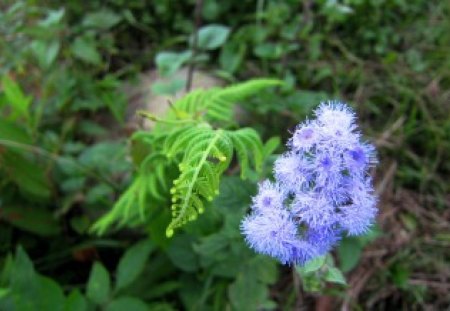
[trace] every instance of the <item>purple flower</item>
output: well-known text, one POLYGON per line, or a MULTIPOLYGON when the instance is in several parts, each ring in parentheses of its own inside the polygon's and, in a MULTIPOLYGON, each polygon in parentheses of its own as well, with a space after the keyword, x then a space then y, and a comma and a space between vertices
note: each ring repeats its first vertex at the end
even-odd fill
POLYGON ((241 224, 241 229, 245 237, 248 244, 255 250, 260 253, 274 257, 284 264, 293 262, 298 263, 303 263, 314 255, 314 249, 307 243, 299 240, 297 224, 292 219, 287 210, 276 210, 260 213, 256 213, 246 217, 241 224))
POLYGON ((372 145, 364 143, 355 145, 348 149, 344 155, 346 165, 349 170, 352 174, 364 174, 366 169, 375 165, 377 162, 375 154, 375 149, 372 145))
POLYGON ((259 185, 258 193, 253 199, 253 209, 258 212, 262 212, 266 210, 281 209, 283 208, 283 202, 285 198, 285 194, 284 193, 277 184, 272 183, 268 181, 265 181, 259 185))
POLYGON ((307 121, 299 125, 288 143, 289 151, 283 155, 275 162, 274 169, 275 182, 264 181, 260 186, 258 194, 253 198, 253 213, 243 220, 241 228, 248 244, 256 251, 279 259, 282 263, 301 264, 316 256, 324 255, 338 243, 342 234, 357 235, 365 233, 373 223, 377 212, 376 205, 377 201, 373 190, 372 181, 368 175, 368 169, 376 165, 375 148, 371 145, 361 141, 361 133, 357 130, 355 114, 349 106, 339 102, 332 101, 321 104, 315 111, 316 119, 307 121))
POLYGON ((311 172, 311 162, 308 158, 300 156, 294 153, 289 153, 282 156, 276 160, 275 165, 274 173, 277 181, 287 192, 293 192, 301 190, 303 187, 307 186, 311 178, 310 174, 311 172))
POLYGON ((312 148, 316 143, 319 139, 317 130, 315 128, 315 124, 313 123, 300 125, 296 130, 290 142, 294 150, 308 150, 312 148))
POLYGON ((340 231, 335 228, 327 227, 317 228, 310 228, 307 232, 306 236, 308 243, 315 246, 316 254, 320 256, 324 255, 331 250, 334 245, 339 242, 340 238, 340 231))

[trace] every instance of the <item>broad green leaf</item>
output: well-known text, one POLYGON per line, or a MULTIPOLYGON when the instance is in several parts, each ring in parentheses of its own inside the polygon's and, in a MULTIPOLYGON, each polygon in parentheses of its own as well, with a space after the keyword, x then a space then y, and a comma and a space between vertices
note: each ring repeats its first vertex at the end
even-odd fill
POLYGON ((146 262, 150 253, 154 248, 152 244, 147 239, 136 244, 127 250, 127 251, 120 260, 118 265, 117 272, 116 290, 122 289, 130 285, 142 272, 144 268, 146 262))
POLYGON ((176 281, 166 281, 168 282, 159 283, 151 287, 147 293, 145 298, 149 300, 161 297, 167 294, 175 291, 179 289, 180 287, 180 282, 176 281))
POLYGON ((85 297, 77 290, 73 290, 67 298, 65 303, 64 310, 65 311, 87 311, 87 302, 85 297))
POLYGON ((236 72, 239 68, 243 60, 246 50, 246 45, 241 43, 237 44, 226 44, 223 48, 220 55, 219 60, 222 69, 227 72, 232 73, 236 72))
POLYGON ((97 304, 102 304, 106 303, 109 297, 110 293, 110 277, 108 272, 102 264, 98 262, 95 262, 92 268, 88 282, 87 286, 87 290, 86 294, 88 298, 97 304))
POLYGON ((61 288, 56 282, 49 278, 42 276, 35 272, 32 262, 20 245, 17 249, 13 262, 8 261, 11 265, 8 278, 9 292, 0 300, 0 310, 18 310, 22 311, 47 310, 63 311, 65 297, 61 288))
POLYGON ((338 248, 338 256, 341 270, 345 272, 351 271, 358 263, 360 259, 362 251, 362 247, 360 243, 357 238, 352 237, 348 238, 344 238, 341 242, 338 248))
POLYGON ((409 278, 411 272, 407 265, 400 263, 395 263, 390 269, 391 276, 394 284, 399 288, 401 288, 405 289, 408 285, 409 278))
MULTIPOLYGON (((198 43, 197 48, 204 50, 212 50, 217 48, 223 45, 229 36, 230 30, 227 26, 212 24, 203 27, 199 29, 198 34, 198 43)), ((193 42, 193 37, 191 40, 191 45, 193 42)))
POLYGON ((228 214, 231 210, 234 214, 238 214, 238 217, 242 217, 242 216, 245 211, 249 206, 251 202, 251 196, 255 194, 256 187, 253 183, 243 180, 236 176, 226 176, 222 178, 220 186, 220 192, 213 202, 213 205, 218 208, 221 213, 228 214))
POLYGON ((202 260, 206 259, 209 257, 215 257, 220 253, 225 251, 224 248, 227 247, 230 242, 227 236, 222 234, 218 233, 216 234, 212 234, 201 239, 200 243, 194 245, 194 249, 197 253, 201 255, 202 260))
POLYGON ((11 298, 9 302, 13 310, 29 311, 35 310, 40 307, 37 304, 40 297, 39 288, 39 281, 32 262, 21 246, 19 246, 16 251, 10 275, 10 283, 11 295, 6 296, 5 299, 11 298))
POLYGON ((0 290, 0 299, 1 299, 10 293, 10 288, 5 288, 1 287, 0 290))
POLYGON ((109 303, 105 310, 108 311, 149 311, 149 308, 146 303, 139 299, 131 297, 120 297, 115 299, 109 303))
POLYGON ((267 297, 268 291, 267 287, 258 281, 257 276, 253 274, 248 271, 244 271, 244 273, 239 274, 235 281, 231 284, 228 291, 229 299, 233 307, 233 310, 240 311, 252 311, 260 309, 263 304, 267 301, 267 297))
POLYGON ((77 37, 71 46, 71 50, 74 56, 79 59, 87 63, 95 65, 99 65, 102 61, 101 56, 96 47, 96 42, 92 39, 88 37, 77 37))
POLYGON ((8 75, 4 75, 2 81, 2 89, 8 103, 11 107, 14 113, 18 116, 29 118, 29 107, 32 100, 32 96, 25 96, 25 95, 19 85, 12 79, 8 75))
POLYGON ((186 83, 187 82, 183 79, 170 79, 169 81, 165 82, 157 82, 152 84, 151 88, 152 92, 156 95, 174 95, 185 87, 186 83))
POLYGON ((193 249, 192 245, 193 241, 189 236, 180 234, 174 237, 167 251, 168 256, 174 265, 184 271, 188 272, 192 272, 196 271, 199 267, 198 259, 196 254, 193 249))
POLYGON ((53 280, 47 277, 42 276, 38 276, 39 284, 39 293, 40 299, 36 302, 39 307, 36 309, 41 310, 46 310, 63 311, 64 306, 65 302, 65 298, 62 290, 60 286, 53 280), (41 298, 46 297, 43 299, 41 298))
POLYGON ((9 178, 13 180, 22 190, 36 197, 47 199, 50 197, 50 184, 45 172, 45 167, 23 156, 19 153, 14 151, 8 151, 3 154, 2 163, 6 169, 9 178))
POLYGON ((316 271, 323 267, 324 263, 325 265, 326 256, 321 256, 316 258, 315 258, 305 263, 306 264, 302 267, 297 267, 298 270, 299 268, 301 272, 307 274, 307 273, 311 273, 316 271))
POLYGON ((325 275, 325 280, 334 283, 346 285, 347 284, 344 276, 340 270, 338 268, 334 267, 329 267, 325 275))
POLYGON ((85 16, 82 23, 86 27, 93 28, 105 30, 110 28, 114 26, 121 21, 122 18, 111 10, 103 9, 102 10, 90 13, 85 16))
POLYGON ((156 55, 155 61, 159 72, 164 78, 173 74, 184 64, 192 57, 192 52, 190 51, 178 52, 180 53, 172 52, 161 52, 156 55))
POLYGON ((255 45, 254 51, 255 55, 261 58, 266 59, 270 59, 275 60, 273 59, 278 59, 282 56, 283 52, 283 48, 280 44, 268 43, 263 43, 256 46, 255 45))
POLYGON ((46 69, 50 67, 54 62, 58 54, 60 49, 60 45, 59 41, 55 40, 49 42, 38 40, 36 40, 31 43, 31 48, 41 68, 46 69))
POLYGON ((269 258, 264 256, 256 256, 251 259, 249 263, 249 269, 254 270, 254 274, 256 275, 258 280, 264 284, 271 284, 275 283, 278 277, 278 267, 275 260, 269 258))
POLYGON ((52 10, 50 11, 45 19, 40 21, 39 24, 41 26, 46 28, 51 26, 59 24, 64 16, 65 12, 65 10, 66 9, 62 8, 57 10, 52 10))
POLYGON ((7 148, 13 148, 12 145, 8 145, 8 142, 18 143, 23 144, 30 145, 32 144, 32 140, 29 134, 25 130, 24 128, 13 122, 0 118, 0 140, 6 140, 6 142, 0 142, 0 146, 7 148))

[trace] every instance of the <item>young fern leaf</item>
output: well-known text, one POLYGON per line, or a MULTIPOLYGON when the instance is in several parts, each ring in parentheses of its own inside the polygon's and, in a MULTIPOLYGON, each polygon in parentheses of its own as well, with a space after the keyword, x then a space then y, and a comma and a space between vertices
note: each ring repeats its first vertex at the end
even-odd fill
POLYGON ((214 88, 206 90, 196 90, 190 93, 181 99, 175 102, 173 106, 173 110, 169 114, 169 118, 172 119, 177 118, 180 114, 189 115, 195 118, 201 117, 204 113, 206 121, 231 121, 233 116, 233 108, 238 102, 250 97, 267 88, 280 85, 282 82, 278 80, 268 79, 255 79, 247 82, 224 88, 214 88))
POLYGON ((258 134, 254 129, 250 128, 245 128, 234 131, 229 131, 227 132, 229 136, 233 143, 240 164, 241 172, 241 178, 246 179, 249 175, 250 161, 253 161, 255 171, 259 172, 261 171, 264 158, 264 146, 258 134))
POLYGON ((219 179, 224 170, 228 167, 230 161, 233 153, 233 146, 226 133, 222 130, 214 130, 203 125, 199 125, 197 129, 200 133, 195 139, 185 140, 186 135, 180 134, 177 138, 180 140, 175 142, 176 148, 172 146, 165 150, 171 154, 176 153, 184 154, 179 166, 180 170, 180 176, 174 181, 174 185, 171 190, 172 198, 172 214, 173 218, 166 231, 166 235, 169 237, 173 235, 175 229, 190 221, 195 220, 204 210, 204 206, 203 201, 211 201, 218 194, 219 186, 219 179))
POLYGON ((206 114, 207 119, 214 121, 228 121, 232 119, 233 115, 233 108, 238 102, 246 99, 269 87, 280 85, 282 82, 278 80, 266 79, 255 79, 243 83, 216 90, 215 92, 211 93, 209 100, 206 106, 207 111, 206 114))
POLYGON ((139 170, 132 183, 119 199, 108 213, 101 218, 92 226, 90 230, 100 235, 104 234, 108 228, 114 225, 118 228, 126 226, 134 226, 143 223, 147 218, 150 209, 148 197, 152 198, 151 203, 162 202, 166 199, 169 192, 169 186, 167 182, 168 178, 167 173, 172 163, 167 161, 165 156, 160 153, 154 153, 147 156, 142 162, 139 170))
POLYGON ((255 130, 248 128, 239 129, 234 131, 221 129, 220 126, 227 127, 233 123, 233 108, 235 104, 269 87, 282 84, 279 80, 257 79, 229 87, 194 91, 173 103, 166 117, 161 119, 149 113, 141 112, 140 115, 147 117, 157 123, 151 132, 139 131, 132 136, 133 145, 133 161, 139 168, 133 182, 114 205, 112 210, 95 223, 91 230, 99 234, 103 233, 111 226, 121 227, 127 225, 133 225, 145 222, 153 210, 167 202, 170 192, 172 204, 172 220, 166 230, 166 236, 172 236, 175 229, 187 222, 196 219, 198 215, 204 211, 204 203, 212 200, 218 195, 220 179, 224 171, 228 168, 235 152, 241 167, 241 178, 250 176, 251 167, 257 172, 261 171, 264 158, 272 148, 266 148, 255 130), (219 128, 213 128, 210 123, 214 123, 219 128), (173 182, 173 187, 169 189, 170 182, 173 182), (177 176, 173 176, 176 170, 177 176))

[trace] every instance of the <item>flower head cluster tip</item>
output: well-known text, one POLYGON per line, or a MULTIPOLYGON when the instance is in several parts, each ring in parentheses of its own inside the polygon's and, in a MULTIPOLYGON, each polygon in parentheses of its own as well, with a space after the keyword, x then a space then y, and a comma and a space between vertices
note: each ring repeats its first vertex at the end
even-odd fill
POLYGON ((365 233, 373 222, 377 212, 376 206, 377 200, 373 192, 372 181, 367 171, 377 163, 373 146, 363 141, 355 123, 355 115, 351 108, 344 103, 329 101, 320 105, 315 111, 315 119, 304 122, 298 126, 288 144, 289 150, 276 161, 274 169, 275 182, 264 181, 260 184, 258 194, 253 198, 252 213, 242 221, 241 228, 247 242, 255 251, 274 257, 285 264, 303 264, 314 257, 323 255, 338 243, 342 234, 357 235, 365 233))

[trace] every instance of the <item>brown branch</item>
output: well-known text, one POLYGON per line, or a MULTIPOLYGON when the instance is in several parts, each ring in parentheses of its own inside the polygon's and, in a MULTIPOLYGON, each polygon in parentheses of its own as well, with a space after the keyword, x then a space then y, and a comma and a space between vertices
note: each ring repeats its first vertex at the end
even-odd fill
POLYGON ((195 8, 195 25, 193 41, 192 48, 192 52, 191 61, 188 70, 187 75, 186 92, 189 92, 191 90, 192 86, 193 77, 195 68, 194 60, 197 53, 198 39, 198 33, 201 23, 201 14, 203 6, 203 0, 197 0, 195 8))

